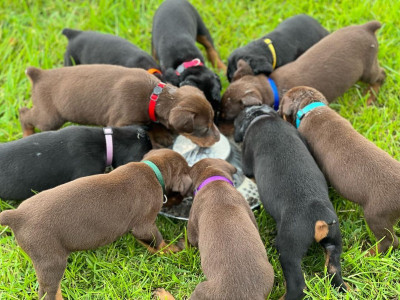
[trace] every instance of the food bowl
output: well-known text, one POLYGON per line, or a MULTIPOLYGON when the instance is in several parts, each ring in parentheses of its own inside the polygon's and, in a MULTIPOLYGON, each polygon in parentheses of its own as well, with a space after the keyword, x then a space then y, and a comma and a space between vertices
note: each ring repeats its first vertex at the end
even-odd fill
MULTIPOLYGON (((259 207, 260 203, 257 187, 255 183, 244 175, 242 171, 241 160, 241 151, 239 146, 232 141, 229 141, 227 137, 221 134, 220 137, 220 141, 208 148, 202 148, 192 142, 187 138, 181 135, 177 137, 173 145, 172 149, 182 155, 187 161, 190 167, 203 158, 218 158, 223 159, 235 166, 237 168, 237 172, 233 177, 233 181, 236 188, 244 197, 247 201, 252 209, 259 207)), ((180 204, 169 207, 164 206, 161 210, 160 214, 173 218, 183 220, 188 220, 189 214, 193 199, 192 197, 186 197, 180 204)))

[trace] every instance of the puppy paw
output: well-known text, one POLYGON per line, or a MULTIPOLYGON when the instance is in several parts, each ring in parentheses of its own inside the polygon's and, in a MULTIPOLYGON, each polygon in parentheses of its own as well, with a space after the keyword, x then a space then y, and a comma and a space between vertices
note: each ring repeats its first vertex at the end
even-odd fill
POLYGON ((165 300, 174 300, 175 298, 168 292, 164 289, 163 288, 159 288, 155 290, 153 294, 154 295, 154 299, 165 300))

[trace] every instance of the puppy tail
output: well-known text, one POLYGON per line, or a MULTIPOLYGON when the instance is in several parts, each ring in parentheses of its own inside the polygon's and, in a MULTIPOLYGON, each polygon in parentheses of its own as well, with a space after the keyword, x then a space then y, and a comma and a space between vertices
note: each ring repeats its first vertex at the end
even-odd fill
POLYGON ((68 39, 69 40, 73 38, 82 32, 83 31, 77 30, 66 28, 65 27, 62 31, 62 34, 66 36, 68 39))
POLYGON ((15 210, 5 210, 0 213, 0 225, 5 226, 7 226, 12 227, 14 222, 15 210))
POLYGON ((374 33, 375 32, 380 28, 381 28, 381 23, 378 21, 371 21, 367 23, 366 22, 365 27, 366 27, 368 31, 370 31, 374 33))
POLYGON ((28 67, 25 72, 26 74, 33 83, 39 79, 42 72, 42 70, 38 68, 32 67, 28 67))

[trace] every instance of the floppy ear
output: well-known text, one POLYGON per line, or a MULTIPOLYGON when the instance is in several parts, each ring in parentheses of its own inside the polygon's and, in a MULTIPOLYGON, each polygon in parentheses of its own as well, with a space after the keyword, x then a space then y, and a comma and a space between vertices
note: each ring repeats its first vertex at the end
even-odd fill
POLYGON ((259 99, 255 97, 250 95, 245 95, 240 101, 245 107, 250 106, 262 105, 262 101, 259 99))
POLYGON ((220 166, 221 169, 231 175, 231 176, 237 172, 236 166, 235 168, 232 164, 231 164, 225 161, 222 161, 221 165, 220 166))
POLYGON ((237 63, 237 69, 233 75, 233 81, 235 81, 247 75, 254 75, 254 73, 251 67, 247 62, 242 59, 239 59, 237 63))
POLYGON ((170 113, 168 122, 170 126, 178 132, 191 133, 193 132, 194 128, 194 120, 195 114, 192 112, 186 110, 178 106, 174 108, 173 108, 170 113))
POLYGON ((282 103, 280 107, 278 112, 282 117, 284 120, 294 125, 295 125, 295 119, 293 115, 294 113, 294 107, 293 103, 289 103, 282 103))
POLYGON ((179 192, 182 196, 186 196, 188 194, 192 187, 192 181, 191 177, 187 174, 186 175, 182 175, 178 180, 175 180, 172 186, 172 191, 177 192, 179 192))
POLYGON ((263 74, 267 75, 267 76, 273 72, 272 64, 268 61, 267 57, 266 56, 264 57, 254 57, 249 60, 249 64, 251 67, 254 74, 263 74))

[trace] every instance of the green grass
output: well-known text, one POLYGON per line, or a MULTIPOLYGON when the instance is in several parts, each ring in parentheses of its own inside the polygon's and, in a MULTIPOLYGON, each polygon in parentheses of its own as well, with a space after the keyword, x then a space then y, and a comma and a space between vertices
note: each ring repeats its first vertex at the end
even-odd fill
MULTIPOLYGON (((260 0, 224 1, 192 0, 210 30, 222 59, 226 61, 231 51, 270 31, 285 18, 304 12, 316 18, 330 31, 346 26, 376 19, 384 24, 377 34, 380 45, 379 60, 387 73, 387 79, 380 91, 377 104, 366 107, 365 84, 357 84, 331 106, 354 125, 359 132, 400 161, 399 111, 400 59, 399 55, 400 35, 400 2, 392 0, 366 1, 301 1, 289 0, 280 2, 260 0)), ((116 34, 127 39, 150 53, 152 17, 161 0, 120 1, 104 0, 86 2, 53 0, 21 1, 3 0, 0 5, 0 142, 12 141, 22 137, 18 116, 18 108, 30 104, 31 86, 24 73, 27 66, 35 66, 47 69, 61 67, 67 41, 60 31, 65 27, 99 31, 116 34)), ((197 284, 205 279, 200 267, 199 252, 193 247, 171 256, 151 255, 128 234, 111 244, 92 251, 77 252, 70 256, 62 284, 63 296, 68 299, 151 299, 154 288, 164 287, 178 299, 187 299, 197 284)), ((338 214, 343 238, 342 266, 344 279, 352 286, 352 292, 345 294, 340 294, 331 288, 324 267, 323 251, 319 245, 313 245, 302 262, 306 279, 308 299, 400 299, 400 253, 395 251, 374 257, 366 257, 367 250, 375 246, 376 240, 366 225, 361 208, 338 196, 335 191, 331 189, 331 197, 338 214)), ((17 245, 11 231, 4 227, 0 227, 0 299, 36 299, 38 286, 34 269, 28 257, 17 245)), ((284 280, 274 244, 275 232, 275 223, 263 210, 255 211, 262 238, 275 271, 275 283, 270 299, 277 299, 284 294, 284 280)), ((185 222, 171 220, 160 216, 157 223, 161 232, 168 241, 185 236, 185 222)), ((0 200, 0 210, 16 207, 16 203, 0 200)), ((224 74, 220 73, 224 89, 229 85, 224 74)))

